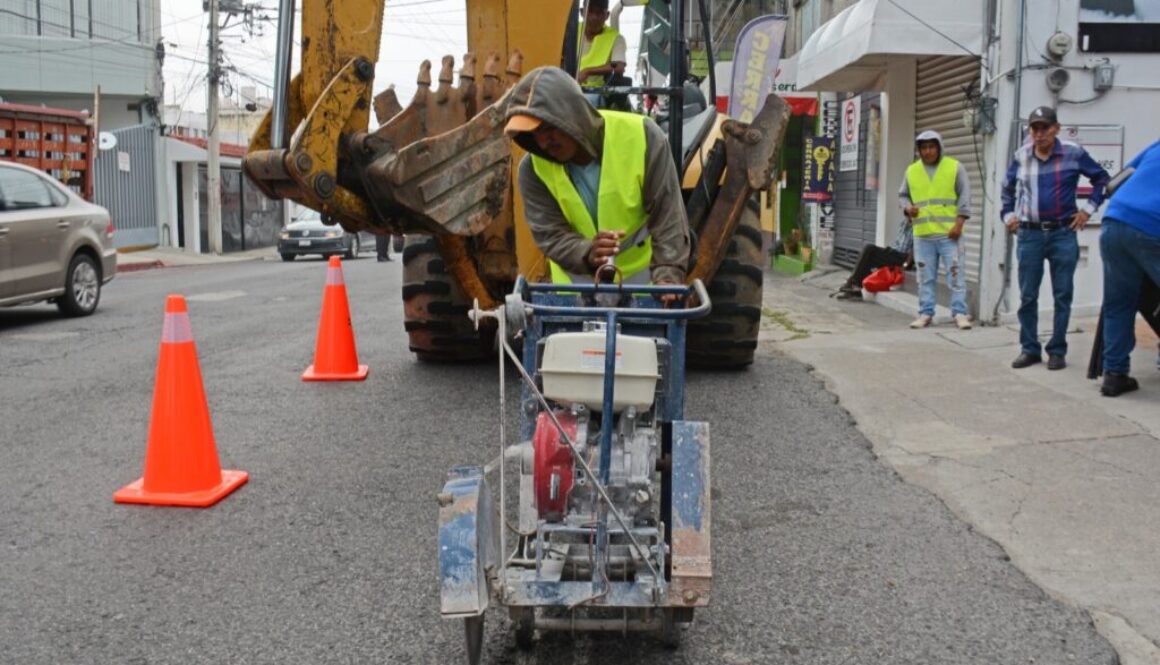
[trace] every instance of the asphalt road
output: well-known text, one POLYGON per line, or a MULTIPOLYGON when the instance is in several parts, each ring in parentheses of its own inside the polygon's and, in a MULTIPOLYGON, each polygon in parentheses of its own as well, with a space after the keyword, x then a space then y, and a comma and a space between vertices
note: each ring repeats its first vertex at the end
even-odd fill
MULTIPOLYGON (((462 625, 439 617, 435 536, 436 494, 450 465, 487 462, 499 448, 495 366, 439 366, 416 363, 408 354, 401 321, 400 263, 380 264, 368 256, 344 265, 360 356, 372 369, 366 383, 308 384, 298 379, 312 355, 326 264, 320 261, 266 261, 154 270, 122 275, 108 285, 95 317, 63 320, 48 305, 0 312, 0 663, 414 663, 446 665, 463 662, 462 625), (222 466, 250 472, 250 483, 209 510, 114 505, 111 493, 141 475, 165 295, 186 294, 222 466)), ((874 459, 852 420, 805 367, 771 352, 746 372, 690 376, 686 415, 711 422, 713 440, 715 596, 672 653, 648 638, 546 636, 529 652, 516 651, 502 611, 488 613, 484 663, 667 663, 938 664, 1116 663, 1115 654, 1080 611, 1049 598, 1014 569, 998 547, 961 524, 934 496, 906 484, 874 459)))

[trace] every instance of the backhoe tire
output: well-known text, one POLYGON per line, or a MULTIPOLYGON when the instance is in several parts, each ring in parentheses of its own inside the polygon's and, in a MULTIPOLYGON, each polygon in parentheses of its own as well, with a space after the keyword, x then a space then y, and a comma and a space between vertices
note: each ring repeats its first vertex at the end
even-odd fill
POLYGON ((762 236, 758 204, 752 199, 745 208, 738 226, 728 245, 725 258, 707 287, 713 306, 709 316, 689 321, 687 329, 686 359, 688 367, 699 369, 739 369, 752 364, 756 348, 761 316, 763 280, 762 236))
POLYGON ((431 237, 407 235, 403 249, 403 275, 404 325, 409 338, 410 349, 419 360, 429 362, 450 362, 473 361, 493 357, 495 345, 495 328, 486 326, 477 331, 468 316, 472 303, 464 293, 457 280, 448 271, 435 239, 431 237))

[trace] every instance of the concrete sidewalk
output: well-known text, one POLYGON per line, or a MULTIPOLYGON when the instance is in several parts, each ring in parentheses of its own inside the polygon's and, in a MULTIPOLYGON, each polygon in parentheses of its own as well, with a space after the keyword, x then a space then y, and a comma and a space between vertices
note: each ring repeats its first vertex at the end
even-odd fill
POLYGON ((855 419, 881 461, 895 469, 904 480, 930 490, 972 527, 997 541, 1021 570, 1049 593, 1088 611, 1102 634, 1118 649, 1123 665, 1160 664, 1160 434, 1160 375, 1155 338, 1144 324, 1131 365, 1141 390, 1113 399, 1100 396, 1097 383, 1085 378, 1096 319, 1074 319, 1067 369, 1050 372, 1042 364, 1015 371, 1009 363, 1019 352, 1017 326, 983 327, 959 332, 944 315, 932 328, 911 331, 906 325, 914 317, 871 302, 841 301, 828 297, 848 275, 839 272, 795 277, 767 274, 761 347, 809 363, 855 419))
POLYGON ((215 263, 260 260, 273 260, 278 258, 276 248, 270 247, 218 255, 195 253, 179 248, 157 246, 149 249, 118 252, 118 272, 130 272, 140 270, 189 265, 201 265, 215 263))

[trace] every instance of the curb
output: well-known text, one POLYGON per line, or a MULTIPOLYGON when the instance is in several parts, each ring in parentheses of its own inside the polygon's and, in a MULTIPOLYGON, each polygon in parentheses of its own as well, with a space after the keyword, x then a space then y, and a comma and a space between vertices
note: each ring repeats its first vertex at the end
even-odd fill
POLYGON ((138 262, 123 264, 119 264, 117 267, 117 273, 132 272, 157 268, 163 268, 168 266, 162 260, 152 260, 154 261, 142 262, 138 262))

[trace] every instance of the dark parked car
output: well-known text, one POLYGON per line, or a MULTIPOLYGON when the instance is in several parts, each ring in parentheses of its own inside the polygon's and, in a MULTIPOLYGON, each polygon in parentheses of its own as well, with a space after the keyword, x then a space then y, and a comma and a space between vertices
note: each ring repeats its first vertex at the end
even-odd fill
POLYGON ((83 316, 91 314, 99 303, 102 285, 112 279, 116 273, 117 259, 113 241, 114 230, 107 209, 88 202, 56 180, 37 170, 17 163, 0 161, 0 307, 43 301, 53 301, 66 316, 83 316))
POLYGON ((356 259, 360 249, 360 241, 359 234, 345 232, 340 225, 323 225, 320 213, 306 208, 293 218, 292 222, 279 232, 278 251, 284 261, 293 261, 296 256, 314 254, 323 256, 342 255, 348 259, 356 259))

